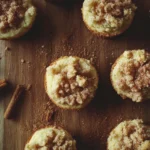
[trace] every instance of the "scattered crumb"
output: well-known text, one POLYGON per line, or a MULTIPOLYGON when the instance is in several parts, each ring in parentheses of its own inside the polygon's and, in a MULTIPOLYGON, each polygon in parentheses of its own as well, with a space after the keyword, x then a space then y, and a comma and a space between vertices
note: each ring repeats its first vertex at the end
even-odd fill
POLYGON ((96 43, 94 42, 96 41, 92 40, 92 44, 96 43))
POLYGON ((86 48, 84 46, 83 51, 84 55, 86 55, 86 48))
POLYGON ((32 87, 32 85, 30 84, 29 83, 26 89, 28 92, 32 87))
POLYGON ((47 122, 51 122, 52 121, 56 111, 56 108, 51 101, 49 101, 45 104, 47 105, 44 105, 44 112, 45 112, 43 116, 44 116, 44 120, 47 122))
POLYGON ((46 45, 42 45, 41 48, 44 48, 45 46, 46 45))
MULTIPOLYGON (((40 128, 43 127, 54 124, 56 122, 54 122, 58 109, 51 101, 49 101, 47 102, 42 105, 40 105, 39 109, 34 112, 36 114, 34 114, 35 116, 33 122, 33 131, 35 131, 40 128)), ((34 107, 36 107, 35 105, 34 107)))
POLYGON ((50 122, 54 114, 54 111, 50 111, 52 110, 46 112, 46 121, 49 122, 50 122))
POLYGON ((43 66, 45 70, 47 67, 46 65, 43 66))
POLYGON ((45 54, 46 58, 48 55, 47 51, 45 54))
POLYGON ((114 57, 114 53, 112 52, 111 56, 112 54, 112 57, 114 57))
POLYGON ((31 62, 29 61, 25 62, 27 63, 28 67, 31 67, 31 62))
POLYGON ((86 51, 86 48, 84 46, 83 51, 86 51))
POLYGON ((94 61, 94 58, 90 58, 90 61, 93 65, 94 61))
POLYGON ((9 47, 5 47, 5 51, 9 51, 11 49, 9 47))
POLYGON ((21 59, 21 63, 25 63, 25 60, 23 59, 21 59))

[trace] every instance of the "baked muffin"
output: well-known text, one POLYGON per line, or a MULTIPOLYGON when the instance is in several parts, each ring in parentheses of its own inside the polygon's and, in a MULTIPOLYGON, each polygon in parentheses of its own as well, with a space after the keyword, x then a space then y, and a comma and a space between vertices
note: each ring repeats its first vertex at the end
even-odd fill
POLYGON ((44 128, 36 131, 32 136, 25 146, 25 149, 23 150, 76 150, 76 142, 67 131, 63 130, 63 129, 52 126, 44 128))
POLYGON ((31 0, 1 0, 0 3, 0 39, 12 39, 17 38, 21 36, 27 32, 31 27, 35 19, 36 15, 36 10, 34 6, 32 4, 31 0))
POLYGON ((51 64, 50 65, 46 70, 45 81, 45 85, 46 91, 50 99, 59 107, 66 109, 79 109, 85 107, 92 99, 93 98, 98 85, 98 76, 95 68, 91 65, 90 61, 86 59, 73 56, 66 56, 60 58, 51 64))
POLYGON ((122 33, 126 30, 128 29, 132 22, 134 17, 136 8, 135 4, 132 3, 132 0, 89 0, 84 0, 83 6, 82 9, 83 20, 90 31, 100 36, 107 37, 111 37, 116 36, 122 33))
POLYGON ((132 101, 137 102, 141 102, 145 100, 150 99, 150 54, 144 50, 133 50, 131 51, 125 51, 116 61, 112 67, 110 78, 111 78, 112 84, 117 93, 122 96, 123 99, 128 98, 132 99, 132 101))
POLYGON ((146 125, 144 125, 143 121, 139 119, 137 119, 135 120, 125 121, 120 123, 119 125, 112 130, 107 141, 108 146, 107 149, 110 150, 150 150, 150 127, 146 125))

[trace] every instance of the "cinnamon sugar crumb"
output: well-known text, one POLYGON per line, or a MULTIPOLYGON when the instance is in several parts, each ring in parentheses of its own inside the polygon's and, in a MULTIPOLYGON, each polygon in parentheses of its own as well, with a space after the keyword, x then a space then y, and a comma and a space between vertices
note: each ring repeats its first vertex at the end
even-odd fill
POLYGON ((1 0, 0 3, 0 8, 1 12, 0 17, 0 31, 3 32, 7 32, 7 30, 11 29, 9 28, 14 28, 18 27, 21 23, 21 22, 23 19, 26 9, 26 1, 24 0, 20 1, 14 0, 5 1, 7 0, 1 0))
POLYGON ((9 51, 11 49, 9 47, 5 47, 5 51, 9 51))
POLYGON ((42 105, 41 106, 38 112, 35 113, 36 117, 33 123, 33 130, 35 131, 40 128, 43 127, 50 125, 54 123, 55 115, 57 114, 58 108, 56 108, 56 107, 51 101, 47 101, 49 102, 45 103, 42 105))
POLYGON ((23 59, 21 59, 21 63, 25 63, 25 60, 23 59))
POLYGON ((46 45, 42 45, 41 48, 44 48, 45 46, 46 45))
POLYGON ((32 87, 32 85, 30 84, 29 83, 26 89, 28 92, 32 87))

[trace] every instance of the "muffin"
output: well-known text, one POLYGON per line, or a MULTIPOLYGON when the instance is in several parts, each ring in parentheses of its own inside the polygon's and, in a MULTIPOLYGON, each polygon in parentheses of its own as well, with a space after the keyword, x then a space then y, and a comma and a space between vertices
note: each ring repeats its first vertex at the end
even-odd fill
POLYGON ((32 4, 31 0, 1 0, 0 3, 0 39, 12 39, 17 38, 23 35, 24 34, 31 28, 36 16, 36 10, 34 6, 32 4))
POLYGON ((55 126, 51 126, 49 127, 43 128, 39 130, 36 131, 32 136, 25 146, 25 149, 23 150, 76 150, 76 142, 68 132, 60 128, 54 127, 55 126))
POLYGON ((133 20, 135 13, 136 8, 135 4, 133 4, 131 0, 88 0, 84 0, 82 11, 83 20, 89 30, 96 34, 100 36, 107 37, 111 37, 119 35, 129 28, 133 20))
POLYGON ((112 84, 114 88, 117 92, 123 99, 129 98, 133 100, 131 101, 137 102, 141 102, 145 100, 150 99, 150 54, 144 50, 134 50, 130 51, 125 51, 116 61, 112 67, 110 76, 112 84))
POLYGON ((98 76, 96 70, 92 65, 89 60, 86 59, 73 56, 64 56, 53 62, 46 70, 45 81, 45 85, 46 91, 50 99, 59 107, 65 109, 79 109, 85 107, 92 99, 93 98, 98 85, 98 76))
POLYGON ((138 119, 134 120, 126 121, 120 123, 119 125, 112 130, 107 141, 107 149, 110 150, 150 150, 150 127, 144 124, 142 120, 138 119))

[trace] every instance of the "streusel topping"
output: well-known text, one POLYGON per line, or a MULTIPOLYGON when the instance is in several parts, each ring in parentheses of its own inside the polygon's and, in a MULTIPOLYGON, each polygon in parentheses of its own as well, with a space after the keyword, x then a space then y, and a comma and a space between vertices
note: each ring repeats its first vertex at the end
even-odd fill
POLYGON ((92 66, 88 60, 82 59, 75 57, 63 57, 63 58, 57 61, 49 67, 47 69, 47 78, 51 78, 52 77, 51 83, 47 80, 47 86, 48 88, 49 84, 55 84, 55 86, 51 85, 51 89, 49 88, 47 89, 49 94, 52 99, 55 98, 55 101, 63 105, 76 106, 81 105, 87 102, 87 99, 91 99, 94 95, 97 85, 97 78, 95 69, 92 66))
POLYGON ((149 90, 150 92, 150 54, 144 51, 126 51, 121 58, 123 59, 119 59, 118 64, 116 68, 118 67, 118 69, 117 69, 120 75, 118 79, 115 81, 113 81, 119 90, 128 92, 129 97, 132 98, 133 101, 140 102, 150 97, 149 90), (121 61, 121 60, 125 60, 126 61, 121 61), (140 52, 139 54, 137 53, 140 52))
POLYGON ((82 13, 83 11, 83 18, 86 23, 88 27, 94 31, 102 33, 111 33, 109 34, 117 33, 115 34, 122 32, 122 30, 125 30, 131 23, 133 19, 135 12, 136 8, 135 4, 132 3, 132 0, 85 0, 83 4, 82 13))
POLYGON ((94 21, 97 23, 105 23, 105 30, 106 32, 112 30, 117 30, 123 26, 125 22, 125 20, 128 21, 132 14, 132 12, 134 12, 136 8, 134 4, 133 4, 131 0, 100 0, 94 0, 92 5, 92 11, 95 17, 94 16, 94 21))
POLYGON ((72 139, 72 137, 65 131, 64 130, 51 127, 47 128, 41 129, 35 132, 28 143, 26 144, 25 149, 26 150, 76 150, 76 141, 72 139))
POLYGON ((145 125, 144 125, 142 120, 137 119, 135 120, 129 121, 125 121, 119 124, 116 128, 112 130, 108 139, 108 150, 148 150, 150 149, 149 144, 150 146, 150 127, 145 125))
POLYGON ((24 18, 25 13, 28 7, 28 0, 1 0, 0 3, 0 32, 4 33, 8 31, 8 30, 13 28, 14 29, 18 28, 23 20, 24 18))

